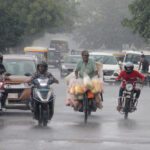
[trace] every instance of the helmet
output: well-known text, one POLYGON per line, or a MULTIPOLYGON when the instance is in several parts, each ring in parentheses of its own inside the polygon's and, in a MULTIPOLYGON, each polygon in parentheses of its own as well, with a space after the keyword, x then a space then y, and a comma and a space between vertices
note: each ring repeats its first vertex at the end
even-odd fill
POLYGON ((48 66, 46 62, 42 61, 37 64, 37 69, 39 72, 39 66, 44 66, 45 68, 44 72, 46 72, 48 68, 48 66))
POLYGON ((124 67, 125 70, 127 74, 133 73, 132 72, 134 68, 134 66, 132 62, 127 62, 124 67), (131 69, 126 69, 129 68, 131 69))
POLYGON ((4 54, 0 53, 0 58, 2 62, 3 60, 3 55, 4 54))

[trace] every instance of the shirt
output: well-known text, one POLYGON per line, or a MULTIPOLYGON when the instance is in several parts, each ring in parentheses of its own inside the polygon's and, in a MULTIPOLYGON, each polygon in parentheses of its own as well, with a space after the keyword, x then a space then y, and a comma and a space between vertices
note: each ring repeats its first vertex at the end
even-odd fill
POLYGON ((79 77, 83 78, 84 76, 84 72, 86 74, 91 78, 93 78, 95 75, 95 71, 97 71, 96 63, 92 60, 90 59, 88 59, 88 63, 86 65, 85 63, 82 59, 77 65, 75 71, 79 73, 79 77))
MULTIPOLYGON (((133 72, 129 74, 127 74, 125 70, 122 70, 119 75, 116 79, 120 79, 123 78, 122 87, 125 87, 126 85, 126 81, 129 82, 136 82, 138 78, 142 79, 146 79, 145 78, 142 74, 135 70, 131 71, 133 72)), ((136 84, 133 85, 136 86, 136 84)))

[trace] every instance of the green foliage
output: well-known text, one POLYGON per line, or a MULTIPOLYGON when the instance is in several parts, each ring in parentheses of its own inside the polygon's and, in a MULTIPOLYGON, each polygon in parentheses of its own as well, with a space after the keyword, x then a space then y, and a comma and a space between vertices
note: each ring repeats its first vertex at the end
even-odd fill
POLYGON ((125 18, 122 22, 123 26, 125 26, 131 28, 134 33, 138 33, 141 37, 145 39, 145 41, 149 42, 150 40, 150 1, 148 0, 134 0, 129 6, 129 10, 132 16, 132 17, 128 19, 129 18, 125 18))
POLYGON ((4 51, 8 48, 14 46, 15 46, 23 40, 28 37, 31 37, 37 34, 37 33, 41 33, 47 30, 60 27, 64 25, 68 25, 71 31, 71 29, 74 23, 75 9, 75 7, 73 10, 72 5, 76 4, 71 1, 65 0, 0 0, 0 49, 4 51), (68 13, 69 10, 72 13, 68 13))

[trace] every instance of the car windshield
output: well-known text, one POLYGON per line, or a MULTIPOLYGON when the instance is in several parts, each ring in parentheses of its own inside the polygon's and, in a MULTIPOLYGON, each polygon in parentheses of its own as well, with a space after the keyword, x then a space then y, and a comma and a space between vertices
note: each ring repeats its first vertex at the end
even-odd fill
POLYGON ((27 60, 18 60, 12 59, 14 60, 7 59, 6 61, 6 58, 3 62, 4 65, 6 69, 6 71, 12 75, 24 75, 25 73, 29 73, 31 74, 35 72, 36 72, 36 66, 34 62, 35 61, 27 60))
POLYGON ((81 57, 77 57, 69 56, 64 58, 64 63, 75 63, 75 64, 79 62, 81 59, 81 57))
POLYGON ((115 57, 114 56, 100 55, 91 55, 90 58, 97 62, 101 62, 103 64, 107 64, 116 65, 117 63, 117 61, 115 57))
POLYGON ((138 64, 139 61, 140 63, 140 55, 136 54, 126 54, 125 58, 125 62, 132 62, 134 64, 138 64))

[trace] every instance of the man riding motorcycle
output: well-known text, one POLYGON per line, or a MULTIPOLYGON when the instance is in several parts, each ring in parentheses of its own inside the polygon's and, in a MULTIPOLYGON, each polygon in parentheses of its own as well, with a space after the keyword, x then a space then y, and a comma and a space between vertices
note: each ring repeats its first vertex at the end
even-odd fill
POLYGON ((85 51, 82 51, 82 59, 77 65, 75 71, 75 75, 77 79, 79 75, 80 78, 83 78, 85 72, 90 78, 92 78, 97 75, 98 75, 98 71, 96 65, 96 63, 90 59, 89 58, 89 54, 87 50, 83 50, 85 51))
MULTIPOLYGON (((43 62, 38 63, 37 67, 37 71, 32 75, 31 79, 26 82, 31 83, 32 83, 34 79, 41 77, 48 77, 52 82, 53 83, 57 83, 58 85, 59 82, 51 73, 46 70, 48 70, 48 66, 47 63, 46 63, 42 61, 43 62)), ((33 110, 33 102, 32 98, 33 94, 33 88, 31 88, 31 110, 33 110)))
MULTIPOLYGON (((93 60, 89 59, 89 54, 87 50, 83 50, 85 51, 82 51, 82 60, 79 62, 78 63, 76 66, 75 70, 75 74, 76 80, 78 77, 82 78, 84 77, 84 73, 86 73, 91 79, 95 76, 98 76, 98 71, 96 65, 96 64, 93 60)), ((82 106, 78 105, 80 104, 77 100, 75 105, 74 103, 74 106, 75 110, 79 110, 81 109, 82 111, 82 106)), ((95 108, 92 109, 96 109, 96 105, 95 108)))
POLYGON ((140 89, 136 88, 136 82, 139 77, 141 79, 141 83, 143 83, 145 79, 145 78, 142 74, 135 70, 133 70, 134 68, 134 66, 132 62, 127 62, 124 67, 124 70, 121 71, 119 75, 116 79, 116 81, 122 78, 123 78, 123 81, 119 91, 119 96, 117 110, 120 111, 122 102, 122 98, 123 92, 125 88, 126 84, 126 82, 133 82, 134 84, 134 93, 136 93, 134 103, 133 101, 133 106, 136 110, 135 106, 135 102, 136 103, 140 95, 140 91, 141 93, 140 89))

